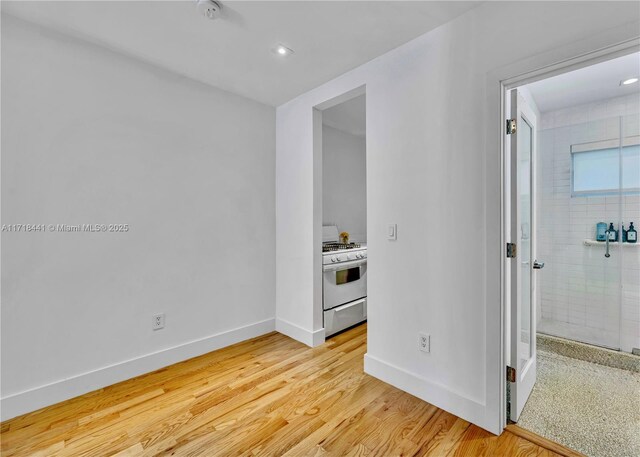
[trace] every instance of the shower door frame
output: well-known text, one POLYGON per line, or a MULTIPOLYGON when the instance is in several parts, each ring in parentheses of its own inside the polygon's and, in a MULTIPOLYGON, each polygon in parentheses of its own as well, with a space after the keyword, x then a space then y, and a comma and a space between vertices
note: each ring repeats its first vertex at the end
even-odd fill
MULTIPOLYGON (((573 57, 556 60, 555 64, 536 66, 535 62, 552 61, 554 53, 550 53, 542 58, 527 59, 491 73, 487 81, 499 81, 499 92, 500 130, 497 134, 499 139, 501 153, 500 157, 501 167, 501 255, 502 260, 501 271, 501 314, 502 342, 500 373, 501 384, 500 409, 499 416, 503 429, 507 426, 508 417, 507 410, 507 377, 505 373, 509 364, 509 350, 511 345, 510 314, 506 312, 511 306, 511 292, 510 259, 505 256, 505 244, 510 240, 511 212, 511 190, 509 184, 511 170, 507 168, 508 161, 506 160, 509 149, 505 133, 505 125, 504 120, 508 118, 507 102, 510 90, 538 81, 640 51, 640 36, 611 46, 604 47, 592 46, 592 51, 584 52, 577 51, 584 47, 576 44, 576 52, 572 53, 573 57)), ((490 94, 493 87, 488 87, 490 94)))

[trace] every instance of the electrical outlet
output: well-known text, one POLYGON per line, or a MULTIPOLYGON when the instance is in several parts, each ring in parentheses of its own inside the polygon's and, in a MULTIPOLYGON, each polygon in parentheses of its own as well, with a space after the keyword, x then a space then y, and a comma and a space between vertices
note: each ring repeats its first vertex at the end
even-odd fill
POLYGON ((161 314, 157 314, 152 317, 152 329, 155 330, 159 330, 164 328, 165 326, 165 315, 166 314, 162 313, 161 314))
POLYGON ((429 353, 430 351, 430 335, 425 333, 419 333, 418 347, 420 351, 426 352, 429 353))

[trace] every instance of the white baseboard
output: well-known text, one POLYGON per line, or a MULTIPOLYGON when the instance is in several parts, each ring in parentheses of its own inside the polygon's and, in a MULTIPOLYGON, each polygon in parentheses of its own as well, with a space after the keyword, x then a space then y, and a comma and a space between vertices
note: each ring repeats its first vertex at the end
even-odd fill
POLYGON ((268 333, 275 330, 275 318, 269 319, 219 333, 214 335, 108 366, 45 385, 7 396, 0 400, 0 420, 5 420, 111 385, 221 348, 268 333))
POLYGON ((297 325, 280 318, 276 318, 275 327, 276 331, 311 347, 319 346, 325 342, 325 332, 324 328, 314 331, 307 330, 297 325))
POLYGON ((437 407, 494 433, 487 422, 486 415, 486 408, 484 404, 468 398, 432 381, 381 360, 369 354, 365 354, 364 369, 366 373, 417 397, 437 407))

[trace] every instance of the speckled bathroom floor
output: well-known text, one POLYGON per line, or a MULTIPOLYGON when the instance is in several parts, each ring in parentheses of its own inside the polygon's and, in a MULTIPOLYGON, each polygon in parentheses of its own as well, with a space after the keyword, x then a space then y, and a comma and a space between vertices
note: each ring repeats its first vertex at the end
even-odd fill
POLYGON ((585 454, 590 457, 640 457, 640 374, 629 371, 596 364, 563 356, 538 349, 537 370, 537 381, 518 422, 519 426, 585 454))

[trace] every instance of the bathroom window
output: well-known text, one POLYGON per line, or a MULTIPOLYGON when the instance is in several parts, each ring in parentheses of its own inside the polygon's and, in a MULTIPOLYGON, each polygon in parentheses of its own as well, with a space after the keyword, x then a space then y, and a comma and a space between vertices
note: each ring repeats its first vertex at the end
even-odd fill
POLYGON ((588 148, 583 145, 574 145, 571 150, 572 164, 572 197, 616 194, 620 192, 627 194, 640 193, 640 145, 624 146, 621 152, 619 147, 611 147, 599 149, 588 148))

